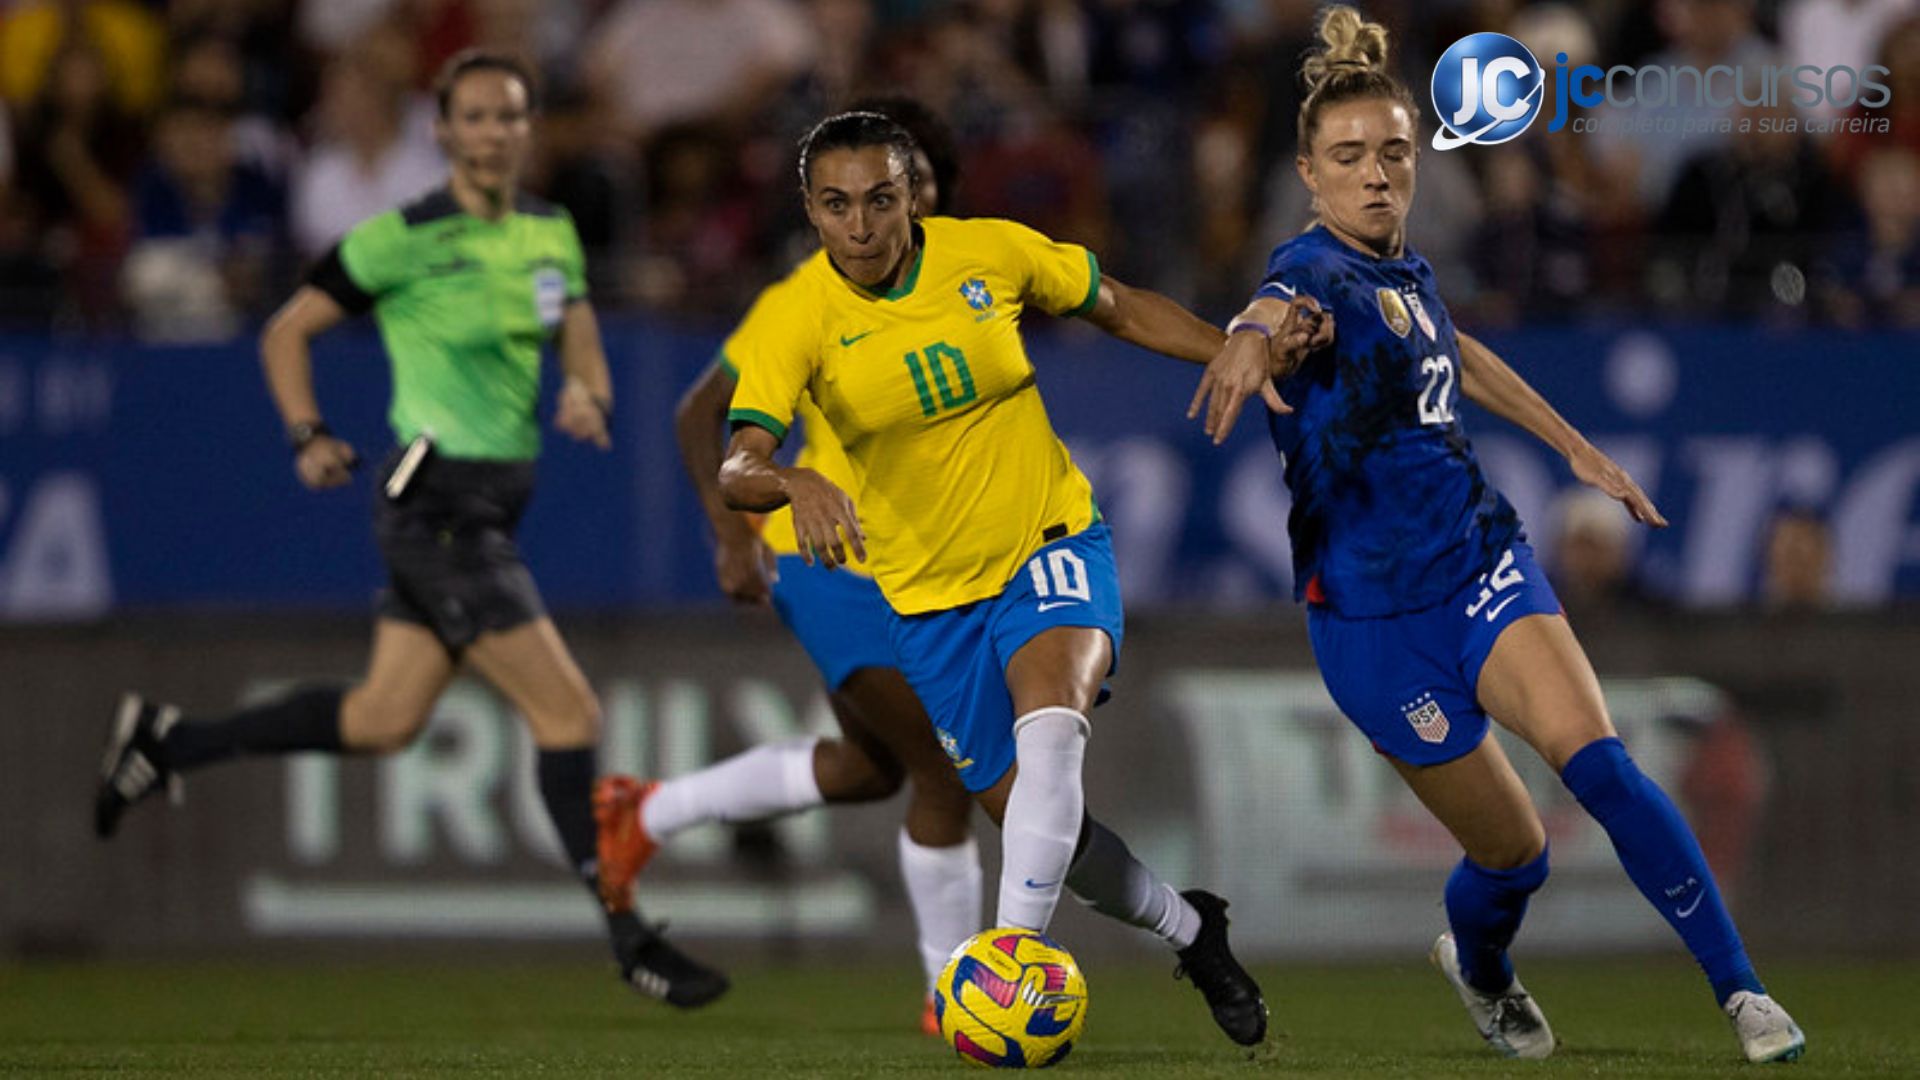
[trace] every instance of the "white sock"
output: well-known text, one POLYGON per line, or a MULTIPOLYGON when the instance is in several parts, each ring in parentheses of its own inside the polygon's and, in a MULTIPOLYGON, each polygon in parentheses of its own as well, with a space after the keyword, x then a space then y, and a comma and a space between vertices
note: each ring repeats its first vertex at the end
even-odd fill
POLYGON ((651 838, 662 842, 685 828, 713 821, 742 822, 774 817, 819 805, 824 801, 812 766, 817 736, 806 736, 757 746, 694 773, 665 780, 641 806, 641 825, 651 838))
POLYGON ((1091 726, 1083 715, 1065 707, 1038 709, 1019 718, 1014 725, 1018 771, 1007 800, 1003 820, 1003 856, 997 924, 1044 932, 1050 922, 1072 859, 1084 809, 1082 764, 1091 726))
POLYGON ((1088 820, 1088 842, 1068 874, 1067 885, 1074 895, 1099 913, 1151 931, 1177 949, 1185 948, 1196 939, 1202 921, 1195 907, 1134 857, 1123 840, 1097 821, 1088 820))
POLYGON ((918 930, 918 946, 929 990, 954 950, 969 937, 982 930, 982 874, 976 841, 970 837, 960 844, 946 847, 927 847, 914 842, 903 827, 899 834, 899 860, 918 930))

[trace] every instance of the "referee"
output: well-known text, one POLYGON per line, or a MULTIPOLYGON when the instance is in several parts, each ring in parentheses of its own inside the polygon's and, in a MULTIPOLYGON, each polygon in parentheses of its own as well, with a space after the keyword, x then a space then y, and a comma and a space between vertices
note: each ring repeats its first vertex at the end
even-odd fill
POLYGON ((516 190, 532 138, 533 80, 519 61, 496 53, 468 52, 450 59, 437 82, 437 134, 450 161, 449 183, 415 202, 361 222, 329 253, 269 324, 260 344, 268 384, 288 431, 299 480, 313 490, 344 486, 358 462, 354 449, 328 429, 312 389, 310 341, 348 316, 372 310, 392 364, 390 422, 398 444, 380 471, 373 526, 389 575, 378 606, 370 669, 352 689, 311 687, 222 719, 197 720, 130 695, 123 700, 112 732, 96 802, 96 832, 109 837, 128 806, 201 765, 245 755, 303 752, 392 753, 412 743, 425 727, 434 704, 463 661, 495 685, 528 721, 537 745, 539 789, 572 865, 602 902, 622 976, 639 991, 687 1007, 705 1004, 727 989, 726 977, 687 958, 636 917, 630 888, 601 885, 591 802, 600 711, 592 691, 547 614, 513 536, 531 492, 540 436, 535 413, 543 343, 555 339, 564 377, 554 424, 569 436, 607 449, 612 387, 593 309, 587 300, 582 249, 568 213, 516 190))

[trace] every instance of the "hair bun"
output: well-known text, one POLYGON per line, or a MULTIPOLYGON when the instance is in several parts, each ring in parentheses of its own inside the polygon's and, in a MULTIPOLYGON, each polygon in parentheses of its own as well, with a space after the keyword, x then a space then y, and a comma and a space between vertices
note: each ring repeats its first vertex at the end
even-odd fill
POLYGON ((1386 28, 1378 23, 1365 21, 1355 8, 1343 4, 1327 7, 1318 26, 1321 45, 1306 58, 1301 71, 1309 93, 1315 91, 1331 77, 1386 72, 1388 53, 1388 36, 1386 28))

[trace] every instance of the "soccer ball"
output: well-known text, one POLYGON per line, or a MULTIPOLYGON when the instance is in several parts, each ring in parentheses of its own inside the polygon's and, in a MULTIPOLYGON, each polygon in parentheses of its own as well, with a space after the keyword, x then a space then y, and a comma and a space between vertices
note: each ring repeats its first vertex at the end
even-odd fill
POLYGON ((1044 1068, 1064 1060, 1085 1026, 1088 996, 1086 982, 1074 958, 1063 947, 1042 933, 1006 926, 977 934, 956 948, 936 981, 934 1005, 942 1036, 962 1059, 981 1066, 1003 1068, 1044 1068))

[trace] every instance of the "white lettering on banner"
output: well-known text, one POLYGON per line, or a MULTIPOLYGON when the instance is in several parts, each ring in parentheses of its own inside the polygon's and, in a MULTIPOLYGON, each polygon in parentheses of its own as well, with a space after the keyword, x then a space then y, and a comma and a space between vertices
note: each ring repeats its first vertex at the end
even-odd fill
POLYGON ((495 697, 471 682, 456 682, 442 696, 426 732, 409 749, 381 760, 380 834, 382 852, 390 861, 404 865, 425 862, 433 855, 433 824, 437 821, 452 851, 465 862, 487 864, 503 860, 510 849, 502 824, 491 806, 491 797, 501 782, 508 757, 504 710, 495 697))
MULTIPOLYGON (((1232 465, 1223 484, 1219 512, 1223 531, 1242 557, 1277 582, 1282 595, 1290 595, 1294 584, 1290 541, 1285 526, 1293 503, 1284 481, 1284 462, 1265 445, 1243 453, 1232 465)), ((1217 569, 1213 601, 1223 607, 1253 605, 1264 591, 1251 581, 1237 583, 1226 579, 1252 577, 1232 565, 1217 569)))
POLYGON ((1173 447, 1157 437, 1133 437, 1095 445, 1076 439, 1069 450, 1098 493, 1101 513, 1113 534, 1115 551, 1127 553, 1116 561, 1122 594, 1131 603, 1148 603, 1165 598, 1175 589, 1172 580, 1181 531, 1190 498, 1189 465, 1173 447))
POLYGON ((1697 478, 1694 499, 1687 518, 1682 583, 1682 598, 1692 605, 1718 605, 1738 603, 1748 597, 1759 539, 1775 503, 1772 456, 1766 441, 1759 437, 1704 437, 1687 440, 1681 455, 1693 466, 1697 478))
MULTIPOLYGON (((460 678, 444 694, 419 741, 376 768, 372 835, 347 820, 366 821, 341 795, 341 758, 314 754, 293 755, 285 763, 286 846, 292 862, 310 869, 293 882, 264 870, 242 885, 242 903, 254 932, 344 934, 499 934, 539 937, 588 935, 599 931, 573 884, 496 884, 497 868, 470 883, 443 879, 434 886, 328 880, 323 868, 373 841, 382 862, 404 866, 448 859, 477 871, 519 855, 559 864, 562 852, 538 791, 532 737, 511 708, 479 682, 460 678), (458 910, 444 912, 435 896, 460 898, 458 910)), ((756 935, 817 925, 823 933, 849 933, 868 925, 875 901, 872 886, 857 875, 839 874, 829 882, 812 873, 802 880, 649 885, 649 912, 696 932, 756 935)), ((663 776, 683 774, 710 764, 715 756, 713 691, 692 679, 666 679, 653 687, 625 678, 605 686, 601 771, 663 776)), ((793 699, 770 679, 746 678, 727 684, 725 715, 745 745, 838 730, 824 693, 793 699)), ((731 862, 730 830, 713 824, 679 834, 660 861, 681 871, 726 868, 731 862)), ((823 814, 789 816, 773 825, 787 855, 798 866, 830 862, 830 820, 823 814)), ((244 705, 285 691, 291 680, 258 680, 241 694, 244 705)))
POLYGON ((1916 487, 1920 485, 1920 438, 1910 438, 1881 451, 1859 467, 1833 510, 1833 587, 1838 599, 1858 603, 1882 602, 1891 597, 1901 567, 1920 562, 1920 523, 1914 522, 1916 487))
MULTIPOLYGON (((22 619, 91 618, 107 613, 113 602, 111 569, 98 489, 91 475, 69 471, 44 474, 27 492, 12 523, 11 536, 1 530, 0 539, 7 539, 0 558, 0 617, 22 619)), ((0 530, 8 526, 6 489, 0 485, 0 530)))
MULTIPOLYGON (((1458 846, 1420 805, 1391 769, 1341 716, 1316 673, 1188 670, 1172 674, 1156 688, 1159 699, 1178 716, 1192 750, 1198 818, 1188 831, 1198 842, 1193 873, 1235 899, 1234 939, 1244 950, 1293 954, 1336 951, 1409 953, 1425 946, 1444 921, 1437 904, 1448 867, 1458 858, 1458 846)), ((1566 948, 1650 945, 1669 940, 1667 927, 1620 871, 1610 844, 1541 760, 1500 732, 1513 761, 1541 809, 1553 849, 1556 886, 1535 899, 1528 934, 1566 948)), ((1619 730, 1645 773, 1674 791, 1692 741, 1688 727, 1712 721, 1722 709, 1720 692, 1697 679, 1603 679, 1603 689, 1619 730)))

